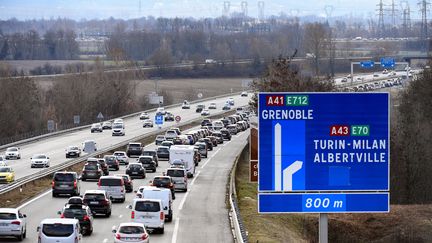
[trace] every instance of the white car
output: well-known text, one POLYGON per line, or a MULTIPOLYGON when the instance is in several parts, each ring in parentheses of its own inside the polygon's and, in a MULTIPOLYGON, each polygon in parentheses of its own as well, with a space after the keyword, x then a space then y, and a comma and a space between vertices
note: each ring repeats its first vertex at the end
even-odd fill
POLYGON ((206 116, 210 115, 210 113, 208 109, 204 109, 201 113, 201 116, 206 116))
POLYGON ((151 119, 148 119, 144 120, 143 124, 143 128, 149 127, 153 127, 153 121, 151 119))
POLYGON ((149 114, 147 112, 143 112, 143 114, 142 112, 139 118, 140 120, 144 120, 149 119, 149 114))
POLYGON ((207 108, 210 109, 217 109, 216 104, 217 103, 210 103, 209 107, 207 108))
POLYGON ((186 100, 185 100, 182 105, 182 109, 190 109, 190 103, 186 100))
POLYGON ((48 218, 50 219, 45 219, 41 222, 37 228, 38 235, 37 237, 39 243, 43 243, 68 242, 78 243, 82 242, 82 235, 80 232, 80 225, 78 219, 60 218, 48 218))
POLYGON ((161 115, 165 115, 166 113, 165 109, 163 107, 159 107, 158 109, 157 107, 156 114, 160 113, 161 115))
POLYGON ((230 98, 229 97, 228 102, 232 107, 234 104, 234 99, 233 98, 230 98))
POLYGON ((131 216, 131 221, 144 224, 145 228, 158 232, 162 234, 164 233, 165 219, 165 215, 161 199, 134 199, 132 205, 129 205, 129 209, 132 209, 131 216))
POLYGON ((114 157, 115 155, 118 161, 119 159, 119 163, 124 163, 122 164, 128 165, 129 163, 129 157, 128 157, 126 152, 122 151, 116 151, 113 153, 114 157))
POLYGON ((247 97, 248 95, 247 91, 243 91, 242 93, 241 91, 241 97, 247 97))
POLYGON ((31 168, 40 167, 49 167, 50 165, 50 161, 49 157, 44 154, 36 154, 31 157, 31 168))
POLYGON ((26 215, 21 213, 18 209, 12 208, 0 208, 0 236, 12 236, 16 237, 19 241, 22 241, 25 237, 26 239, 26 215))
POLYGON ((113 225, 114 240, 115 243, 125 243, 129 242, 144 243, 149 243, 149 235, 146 230, 144 224, 140 223, 129 222, 127 223, 121 223, 117 229, 113 225))
POLYGON ((125 136, 125 128, 124 123, 116 122, 118 123, 113 123, 112 130, 112 136, 125 136))
POLYGON ((7 147, 5 154, 5 158, 6 160, 15 159, 19 159, 21 158, 20 149, 17 147, 9 147, 8 149, 7 147))

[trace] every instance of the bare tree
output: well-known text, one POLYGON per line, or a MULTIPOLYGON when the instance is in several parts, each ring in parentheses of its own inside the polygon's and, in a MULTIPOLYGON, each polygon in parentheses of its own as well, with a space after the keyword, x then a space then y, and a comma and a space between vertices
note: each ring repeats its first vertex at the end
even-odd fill
POLYGON ((320 58, 325 55, 324 47, 329 37, 328 32, 324 24, 318 23, 310 23, 305 26, 305 33, 304 40, 305 50, 313 54, 314 65, 315 73, 318 77, 319 73, 319 64, 320 58))

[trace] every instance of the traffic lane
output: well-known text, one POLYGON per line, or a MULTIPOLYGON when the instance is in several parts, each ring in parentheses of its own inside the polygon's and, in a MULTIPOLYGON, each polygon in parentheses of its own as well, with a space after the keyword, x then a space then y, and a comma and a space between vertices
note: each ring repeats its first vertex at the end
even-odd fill
POLYGON ((205 162, 204 167, 200 172, 199 179, 195 182, 183 207, 179 214, 179 222, 177 238, 174 242, 182 243, 221 242, 233 242, 233 239, 228 218, 228 210, 226 206, 226 187, 232 165, 235 159, 240 153, 247 141, 249 130, 242 132, 229 142, 224 144, 221 151, 213 155, 205 162))
MULTIPOLYGON (((22 208, 22 211, 28 215, 28 230, 26 242, 33 242, 37 240, 37 235, 36 228, 43 219, 51 217, 58 218, 57 211, 61 210, 69 197, 59 198, 52 198, 50 190, 49 191, 32 203, 22 208)), ((106 242, 112 240, 111 228, 122 222, 126 222, 130 221, 130 211, 127 207, 132 201, 135 196, 135 193, 127 193, 126 203, 114 203, 111 217, 107 218, 96 217, 94 223, 94 231, 92 235, 83 238, 84 242, 106 242)), ((146 179, 137 179, 133 180, 135 190, 142 185, 147 185, 153 176, 162 174, 160 173, 170 166, 166 160, 162 160, 156 173, 147 173, 146 179)), ((152 243, 155 239, 158 242, 166 242, 171 240, 175 226, 175 221, 166 224, 165 234, 161 235, 155 234, 151 235, 152 243)), ((173 204, 174 215, 174 219, 178 218, 180 204, 185 205, 184 200, 188 193, 176 192, 176 199, 173 204)), ((97 189, 96 181, 81 182, 81 194, 90 189, 97 189)), ((203 159, 197 169, 197 173, 201 173, 201 170, 205 168, 207 159, 203 159)), ((219 155, 218 151, 227 146, 219 146, 214 151, 209 153, 211 157, 213 153, 219 155)), ((121 166, 121 171, 111 171, 110 174, 124 173, 125 166, 121 166)), ((198 174, 193 180, 189 180, 189 190, 193 190, 192 181, 198 179, 198 174)), ((155 145, 151 144, 146 147, 150 148, 155 145)), ((220 200, 224 202, 224 196, 220 200)), ((233 142, 237 139, 233 137, 233 142)), ((223 144, 228 144, 228 141, 223 144)))
MULTIPOLYGON (((150 128, 142 128, 142 122, 138 116, 126 119, 125 119, 126 135, 114 137, 111 134, 111 130, 105 130, 101 133, 90 133, 89 129, 63 134, 65 135, 39 140, 41 141, 20 146, 22 156, 21 160, 15 160, 7 162, 9 163, 15 171, 15 178, 18 179, 31 174, 38 173, 43 168, 30 169, 30 159, 32 155, 40 153, 46 153, 50 158, 51 167, 68 161, 65 157, 65 150, 68 146, 73 145, 81 146, 82 142, 88 139, 94 139, 99 149, 117 144, 121 142, 146 133, 157 130, 157 126, 150 128)), ((183 121, 201 117, 200 113, 196 113, 194 107, 190 109, 181 109, 181 107, 177 107, 172 109, 167 109, 172 111, 174 115, 181 114, 183 121)), ((250 93, 248 97, 233 96, 236 105, 233 107, 243 106, 248 104, 250 93)), ((216 112, 220 112, 223 105, 228 98, 221 98, 213 101, 201 102, 207 106, 212 102, 218 103, 216 112)), ((168 127, 178 125, 174 122, 165 122, 162 127, 168 127)), ((155 113, 150 111, 150 116, 154 117, 155 113)))

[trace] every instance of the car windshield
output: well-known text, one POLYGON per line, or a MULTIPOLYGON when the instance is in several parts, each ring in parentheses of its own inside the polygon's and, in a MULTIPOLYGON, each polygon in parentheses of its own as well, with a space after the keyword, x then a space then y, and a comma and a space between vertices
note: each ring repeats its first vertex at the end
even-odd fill
POLYGON ((167 175, 173 177, 184 177, 184 171, 182 170, 167 170, 167 175))
POLYGON ((17 219, 17 217, 15 213, 0 213, 0 220, 12 220, 17 219))
POLYGON ((155 138, 158 139, 165 139, 165 137, 160 135, 159 135, 155 138))
POLYGON ((35 159, 46 159, 46 156, 44 155, 36 155, 32 158, 35 159))
POLYGON ((79 148, 77 147, 69 147, 69 150, 79 150, 79 148))
POLYGON ((137 164, 130 164, 129 167, 131 169, 137 169, 141 168, 141 165, 137 164))
POLYGON ((115 156, 106 156, 104 157, 106 161, 111 162, 115 160, 115 156))
POLYGON ((156 154, 156 151, 145 151, 144 150, 143 155, 148 155, 152 156, 156 154))
POLYGON ((59 223, 56 223, 52 224, 44 224, 42 228, 42 232, 45 233, 43 234, 49 237, 67 237, 73 234, 74 230, 74 228, 72 224, 65 224, 59 223))
POLYGON ((105 178, 100 180, 100 185, 103 186, 122 186, 121 180, 122 181, 119 177, 119 179, 113 178, 112 178, 105 178))
POLYGON ((68 174, 61 173, 57 173, 56 175, 55 173, 54 180, 57 181, 73 181, 74 179, 74 175, 72 174, 66 173, 68 174))
POLYGON ((0 172, 11 172, 11 169, 7 167, 0 167, 0 172))
POLYGON ((5 151, 12 152, 18 151, 18 149, 16 148, 9 148, 5 151))
POLYGON ((129 144, 129 147, 132 148, 139 148, 142 146, 139 144, 129 144))
POLYGON ((135 211, 150 212, 156 212, 160 211, 160 205, 158 202, 144 201, 137 201, 135 205, 135 211))
POLYGON ((124 234, 140 234, 144 233, 144 229, 143 227, 135 226, 124 226, 120 227, 120 228, 118 232, 124 234))
POLYGON ((163 151, 164 152, 168 151, 168 148, 163 147, 159 147, 158 150, 159 151, 163 151))
POLYGON ((124 153, 114 153, 115 156, 124 156, 124 153))
POLYGON ((66 208, 63 213, 63 216, 66 218, 75 218, 82 219, 87 213, 85 209, 79 208, 66 208))
POLYGON ((84 200, 104 200, 105 198, 106 197, 102 194, 99 193, 95 194, 89 193, 84 195, 84 200))
POLYGON ((114 128, 118 128, 116 129, 120 128, 123 128, 123 125, 119 124, 116 124, 112 127, 114 128))

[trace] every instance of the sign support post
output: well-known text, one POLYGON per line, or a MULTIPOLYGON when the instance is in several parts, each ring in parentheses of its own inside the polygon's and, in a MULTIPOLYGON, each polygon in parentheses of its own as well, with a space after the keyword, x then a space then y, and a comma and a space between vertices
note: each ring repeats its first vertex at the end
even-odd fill
POLYGON ((326 213, 320 213, 319 216, 319 243, 328 243, 328 214, 326 213))

